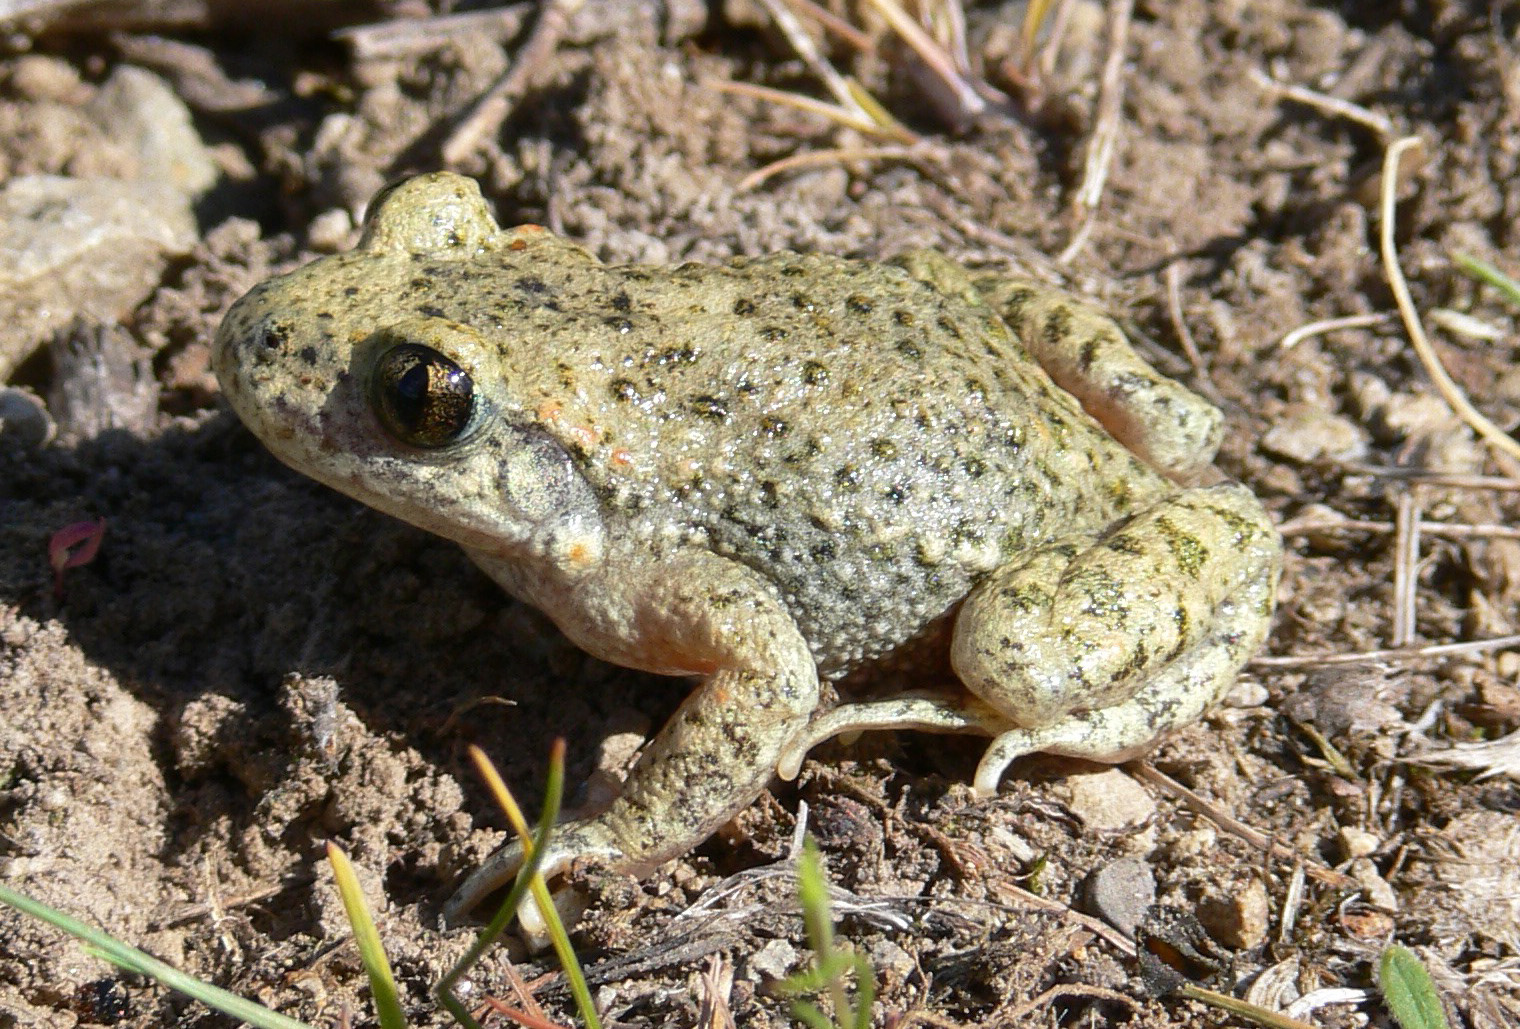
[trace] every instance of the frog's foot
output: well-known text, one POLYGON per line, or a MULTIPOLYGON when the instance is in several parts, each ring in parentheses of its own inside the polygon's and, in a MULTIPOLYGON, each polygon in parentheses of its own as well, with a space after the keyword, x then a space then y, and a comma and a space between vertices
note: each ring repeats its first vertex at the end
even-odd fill
POLYGON ((1167 730, 1195 720, 1227 690, 1268 629, 1280 567, 1280 542, 1263 509, 1243 487, 1226 484, 1183 492, 1139 514, 1114 532, 1070 537, 1045 546, 988 577, 968 597, 957 616, 950 663, 966 687, 1005 717, 1005 724, 978 768, 976 789, 991 793, 1010 760, 1032 750, 1112 762, 1134 756, 1167 730))
POLYGON ((996 736, 979 762, 972 785, 978 794, 988 797, 996 793, 1002 776, 1010 763, 1019 757, 1038 752, 1111 764, 1123 763, 1148 751, 1165 732, 1197 720, 1215 701, 1219 686, 1231 685, 1241 660, 1237 651, 1238 641, 1222 634, 1208 640, 1152 678, 1137 695, 1113 706, 1071 713, 1057 722, 1041 726, 1009 729, 996 736))
MULTIPOLYGON (((626 867, 629 859, 598 825, 596 819, 568 822, 553 832, 538 871, 549 881, 570 871, 574 864, 581 861, 593 861, 615 867, 626 867)), ((444 905, 443 914, 447 924, 459 924, 491 895, 510 886, 523 866, 524 850, 521 840, 514 840, 496 851, 464 881, 444 905)), ((528 936, 541 935, 542 919, 530 897, 526 897, 518 912, 528 936)))
POLYGON ((784 748, 777 764, 777 774, 788 781, 796 778, 807 752, 833 737, 877 730, 908 730, 941 733, 956 733, 997 736, 1008 727, 1007 719, 975 698, 967 697, 958 702, 941 695, 909 692, 880 700, 845 704, 830 710, 812 720, 801 735, 784 748))

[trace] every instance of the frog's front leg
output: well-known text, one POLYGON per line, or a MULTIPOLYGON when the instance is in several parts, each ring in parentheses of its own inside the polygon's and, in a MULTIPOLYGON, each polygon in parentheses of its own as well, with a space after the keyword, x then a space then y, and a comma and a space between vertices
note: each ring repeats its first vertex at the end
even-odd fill
MULTIPOLYGON (((617 799, 598 815, 564 823, 553 833, 541 868, 546 877, 565 872, 575 861, 588 858, 640 876, 702 842, 764 790, 788 741, 802 733, 819 697, 816 667, 804 638, 777 598, 748 570, 708 555, 654 569, 624 569, 579 586, 577 596, 560 605, 554 596, 531 596, 586 651, 623 665, 666 674, 700 674, 706 677, 644 750, 617 799)), ((522 860, 521 846, 513 842, 496 853, 464 882, 444 908, 445 918, 454 922, 515 877, 522 860)), ((472 555, 490 573, 491 561, 472 555)), ((513 589, 526 593, 515 573, 513 589)))

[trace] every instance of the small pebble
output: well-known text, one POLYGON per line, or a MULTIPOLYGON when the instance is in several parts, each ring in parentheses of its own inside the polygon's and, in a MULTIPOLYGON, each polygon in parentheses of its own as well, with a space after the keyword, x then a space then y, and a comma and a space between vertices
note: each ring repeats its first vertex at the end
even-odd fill
POLYGON ((1083 894, 1085 909, 1132 938, 1156 897, 1156 882, 1150 866, 1138 858, 1124 856, 1093 871, 1085 881, 1083 894))
POLYGON ((1265 885, 1258 879, 1252 878, 1226 892, 1215 893, 1205 898, 1198 908, 1198 918, 1213 938, 1221 944, 1235 949, 1252 950, 1265 942, 1270 924, 1270 902, 1265 885))

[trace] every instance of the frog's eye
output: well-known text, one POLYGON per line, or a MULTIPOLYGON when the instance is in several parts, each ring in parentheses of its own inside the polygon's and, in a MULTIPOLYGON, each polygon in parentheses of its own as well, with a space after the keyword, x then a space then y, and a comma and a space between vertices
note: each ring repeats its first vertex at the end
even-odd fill
POLYGON ((423 449, 437 449, 458 442, 472 425, 476 406, 475 386, 471 376, 456 363, 435 350, 419 344, 405 342, 383 352, 375 363, 371 381, 372 403, 385 430, 400 442, 423 449))

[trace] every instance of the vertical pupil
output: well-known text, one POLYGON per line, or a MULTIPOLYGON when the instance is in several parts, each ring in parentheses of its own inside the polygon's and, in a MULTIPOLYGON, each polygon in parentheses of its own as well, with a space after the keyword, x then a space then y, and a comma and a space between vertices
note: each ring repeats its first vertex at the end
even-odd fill
POLYGON ((428 364, 422 361, 413 359, 411 366, 396 381, 396 404, 397 414, 404 424, 416 425, 423 417, 429 394, 429 386, 432 375, 428 364))

